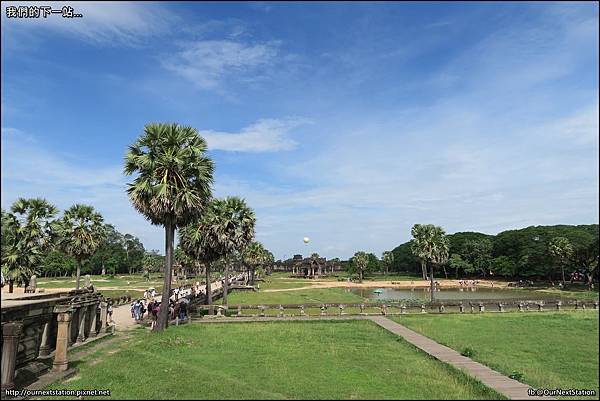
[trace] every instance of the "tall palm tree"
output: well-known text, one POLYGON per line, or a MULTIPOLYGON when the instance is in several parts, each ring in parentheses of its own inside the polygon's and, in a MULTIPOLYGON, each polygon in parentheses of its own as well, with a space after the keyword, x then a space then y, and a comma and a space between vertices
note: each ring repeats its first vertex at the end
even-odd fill
POLYGON ((265 254, 265 248, 260 242, 254 241, 247 246, 244 250, 242 255, 244 262, 247 266, 250 271, 251 275, 251 285, 254 285, 255 275, 256 269, 264 264, 265 254))
MULTIPOLYGON (((413 254, 418 258, 421 266, 422 272, 422 276, 423 280, 427 280, 427 271, 426 260, 419 256, 420 252, 420 245, 415 240, 411 240, 411 250, 413 254)), ((421 237, 425 234, 424 233, 425 227, 420 224, 416 224, 411 228, 411 233, 414 238, 421 237)))
POLYGON ((80 289, 80 277, 83 260, 90 258, 96 252, 106 235, 102 217, 92 206, 81 204, 76 204, 65 211, 61 223, 60 244, 64 251, 75 258, 77 262, 76 279, 76 289, 80 289))
POLYGON ((369 262, 369 258, 366 252, 362 251, 358 251, 360 252, 356 252, 352 258, 352 261, 355 266, 359 272, 359 278, 361 284, 363 282, 364 272, 367 267, 369 262))
POLYGON ((382 255, 382 261, 385 268, 385 274, 387 275, 389 272, 389 268, 393 265, 394 261, 394 256, 393 252, 389 251, 385 251, 382 255))
POLYGON ((225 278, 223 292, 223 305, 227 306, 228 284, 228 280, 230 264, 230 258, 234 252, 240 252, 251 242, 254 237, 256 219, 253 210, 247 206, 244 200, 237 197, 228 197, 223 200, 217 199, 212 201, 208 212, 203 220, 205 228, 205 236, 206 240, 224 260, 224 274, 225 278))
POLYGON ((154 225, 162 225, 165 229, 165 251, 166 257, 162 305, 155 330, 162 331, 168 326, 168 307, 170 294, 175 230, 200 217, 211 197, 211 189, 214 167, 213 161, 205 155, 207 148, 206 142, 193 127, 172 124, 152 123, 144 126, 144 132, 130 148, 125 159, 124 171, 126 175, 138 174, 127 190, 130 199, 134 207, 154 225))
POLYGON ((209 305, 209 314, 212 314, 212 298, 211 279, 210 275, 211 271, 211 265, 220 258, 219 250, 213 246, 209 240, 208 242, 205 218, 195 221, 181 228, 179 232, 179 244, 183 252, 194 260, 205 264, 207 304, 209 305))
POLYGON ((573 247, 568 239, 564 237, 556 237, 552 238, 549 244, 549 252, 558 263, 560 267, 561 271, 562 283, 564 287, 565 284, 565 275, 564 270, 565 266, 571 259, 574 253, 573 247))
POLYGON ((53 218, 58 213, 58 209, 42 198, 35 198, 29 199, 19 198, 11 207, 10 212, 2 214, 2 269, 7 275, 9 286, 9 293, 13 291, 14 282, 20 283, 27 286, 31 275, 36 274, 43 258, 49 250, 58 230, 53 218))
POLYGON ((265 249, 263 261, 269 275, 270 274, 271 274, 273 270, 275 262, 275 260, 274 256, 272 252, 266 249, 265 249))
POLYGON ((411 231, 413 237, 412 252, 425 263, 425 266, 429 265, 430 269, 430 277, 431 301, 433 302, 435 298, 434 271, 434 266, 439 266, 446 263, 448 259, 449 247, 449 241, 445 234, 445 231, 440 227, 429 224, 425 225, 415 224, 411 231))

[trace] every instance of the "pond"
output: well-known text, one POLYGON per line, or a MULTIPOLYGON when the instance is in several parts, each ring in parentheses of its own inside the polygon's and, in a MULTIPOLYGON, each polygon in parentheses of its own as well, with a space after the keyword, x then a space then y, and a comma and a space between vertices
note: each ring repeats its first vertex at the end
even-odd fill
MULTIPOLYGON (((550 298, 558 298, 548 294, 527 290, 494 289, 490 288, 467 288, 463 289, 455 288, 443 289, 435 293, 436 300, 460 300, 515 299, 530 300, 550 298)), ((401 300, 430 300, 430 292, 428 288, 417 288, 413 289, 399 288, 376 288, 350 288, 345 291, 370 299, 401 300)))

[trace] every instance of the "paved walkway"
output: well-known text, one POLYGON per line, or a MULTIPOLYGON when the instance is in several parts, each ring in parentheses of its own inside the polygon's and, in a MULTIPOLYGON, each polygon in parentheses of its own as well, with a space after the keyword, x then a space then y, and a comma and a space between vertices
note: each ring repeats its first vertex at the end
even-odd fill
MULTIPOLYGON (((115 325, 115 330, 122 331, 129 330, 138 326, 135 320, 131 316, 131 304, 125 304, 113 308, 113 314, 111 323, 115 325)), ((211 292, 214 294, 221 291, 223 285, 220 279, 219 279, 211 283, 211 292)), ((179 296, 179 298, 191 295, 192 291, 190 287, 189 289, 182 290, 179 296)), ((243 274, 239 274, 230 279, 232 282, 238 279, 241 279, 243 274)), ((206 290, 206 285, 200 287, 200 293, 205 294, 206 290)), ((162 302, 162 295, 160 294, 155 296, 155 300, 162 302)), ((101 289, 99 289, 100 293, 101 289)))
POLYGON ((397 323, 382 316, 372 316, 367 318, 387 330, 402 337, 407 341, 428 354, 441 361, 449 364, 467 373, 489 387, 511 399, 525 400, 526 399, 555 399, 551 397, 545 397, 529 396, 528 391, 531 387, 501 374, 460 354, 456 351, 448 347, 442 345, 397 323))

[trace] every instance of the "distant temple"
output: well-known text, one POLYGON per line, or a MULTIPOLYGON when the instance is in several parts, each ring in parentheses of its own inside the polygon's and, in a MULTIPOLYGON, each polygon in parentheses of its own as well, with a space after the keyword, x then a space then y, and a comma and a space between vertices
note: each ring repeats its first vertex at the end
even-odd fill
POLYGON ((341 269, 341 265, 332 260, 328 261, 322 257, 313 257, 313 256, 304 258, 299 253, 292 258, 277 264, 276 270, 292 272, 292 277, 318 279, 316 278, 327 276, 334 273, 336 271, 341 269))

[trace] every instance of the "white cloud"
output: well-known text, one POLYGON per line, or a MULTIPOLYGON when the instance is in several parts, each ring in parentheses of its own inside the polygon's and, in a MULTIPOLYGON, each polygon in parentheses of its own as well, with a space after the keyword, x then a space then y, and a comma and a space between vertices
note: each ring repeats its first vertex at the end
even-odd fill
POLYGON ((3 29, 12 30, 10 33, 29 30, 51 30, 77 36, 90 42, 104 45, 117 43, 133 45, 139 43, 140 39, 149 37, 168 32, 176 18, 173 14, 154 4, 131 2, 103 2, 30 2, 26 4, 15 2, 3 2, 2 19, 3 29), (83 14, 82 18, 64 18, 59 14, 52 14, 44 18, 7 18, 5 8, 9 6, 24 6, 51 6, 53 10, 60 9, 64 6, 71 6, 78 13, 83 14))
POLYGON ((248 44, 231 40, 202 40, 183 44, 184 49, 164 59, 163 66, 167 69, 172 71, 203 89, 217 89, 225 78, 236 80, 246 80, 252 77, 260 76, 264 71, 260 72, 261 67, 267 67, 274 62, 278 53, 278 42, 272 42, 253 44, 248 44))
POLYGON ((212 131, 212 130, 199 132, 207 141, 209 149, 230 151, 249 152, 268 152, 284 150, 290 150, 296 147, 297 143, 288 137, 288 133, 295 128, 309 121, 302 119, 261 119, 255 123, 242 129, 239 133, 232 133, 212 131))

